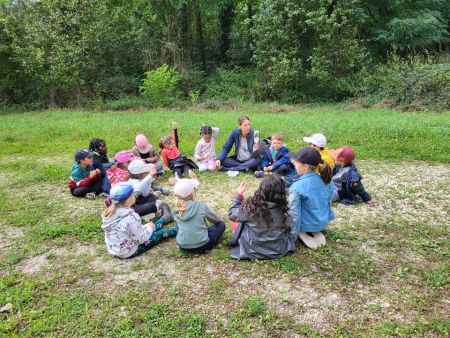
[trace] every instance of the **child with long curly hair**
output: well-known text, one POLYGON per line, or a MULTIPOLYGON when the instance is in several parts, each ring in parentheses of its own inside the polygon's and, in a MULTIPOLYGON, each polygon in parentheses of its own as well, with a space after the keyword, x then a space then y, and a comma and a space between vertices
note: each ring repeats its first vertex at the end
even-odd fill
POLYGON ((292 219, 288 212, 288 198, 284 183, 280 176, 274 175, 265 176, 260 185, 253 195, 244 201, 244 194, 250 185, 246 182, 241 183, 234 198, 231 206, 229 210, 229 217, 232 221, 239 222, 239 226, 235 230, 229 244, 233 247, 231 257, 237 259, 271 259, 284 256, 290 252, 295 251, 295 238, 290 234, 292 229, 293 223, 292 219))

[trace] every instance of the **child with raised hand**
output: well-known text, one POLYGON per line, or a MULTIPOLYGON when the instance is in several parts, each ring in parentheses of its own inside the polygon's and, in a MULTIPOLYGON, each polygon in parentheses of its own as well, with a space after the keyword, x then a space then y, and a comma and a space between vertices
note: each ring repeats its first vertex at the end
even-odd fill
POLYGON ((92 165, 94 160, 93 158, 94 154, 86 150, 78 150, 74 155, 75 162, 71 170, 70 179, 68 185, 72 195, 78 197, 86 197, 90 199, 95 199, 97 194, 102 193, 102 177, 99 169, 94 169, 92 165))
POLYGON ((158 172, 162 174, 163 167, 161 163, 159 162, 160 156, 155 150, 153 146, 149 142, 146 137, 143 133, 136 134, 135 144, 131 151, 133 155, 142 159, 147 163, 155 165, 158 172))
POLYGON ((196 189, 199 185, 199 181, 195 179, 179 179, 174 187, 174 194, 175 198, 173 215, 177 226, 178 231, 176 239, 179 247, 182 251, 201 254, 205 253, 213 248, 219 241, 225 229, 225 222, 205 204, 196 199, 196 189), (212 226, 208 226, 207 221, 211 222, 212 226))
POLYGON ((232 221, 239 222, 239 226, 234 232, 229 244, 233 246, 231 257, 237 259, 271 259, 284 256, 290 252, 295 251, 295 238, 291 233, 293 224, 292 218, 288 213, 288 208, 287 193, 283 181, 279 175, 270 175, 264 177, 259 187, 252 196, 244 200, 244 194, 247 190, 249 186, 247 182, 241 183, 233 200, 232 205, 229 210, 229 216, 232 221))
POLYGON ((259 170, 255 172, 255 177, 261 177, 268 174, 275 173, 281 175, 290 175, 295 174, 295 168, 291 161, 289 157, 289 150, 284 146, 283 141, 283 135, 279 133, 276 133, 271 136, 270 140, 271 140, 270 146, 265 149, 264 156, 259 166, 259 170))
POLYGON ((301 175, 298 180, 293 183, 289 190, 289 207, 294 223, 294 227, 292 233, 295 237, 299 237, 309 248, 314 249, 326 244, 325 236, 320 231, 328 226, 329 222, 333 220, 335 216, 331 208, 331 198, 334 187, 331 183, 331 168, 321 157, 319 152, 315 149, 311 147, 304 147, 295 153, 291 153, 290 157, 294 160, 294 164, 298 175, 301 175))
POLYGON ((203 125, 200 129, 200 134, 202 137, 198 142, 196 146, 195 151, 194 158, 199 162, 197 163, 200 172, 204 172, 210 170, 215 170, 216 168, 215 140, 218 136, 220 130, 219 128, 207 126, 203 125))
POLYGON ((137 159, 132 161, 128 166, 129 178, 127 182, 128 183, 133 186, 134 192, 136 199, 136 203, 133 209, 141 216, 147 215, 153 213, 157 213, 158 209, 162 209, 163 212, 167 212, 169 206, 165 203, 156 200, 159 194, 156 194, 152 187, 152 183, 156 178, 157 173, 156 168, 152 165, 147 163, 141 159, 137 159))
POLYGON ((128 258, 135 257, 148 250, 166 238, 175 237, 177 232, 175 227, 163 230, 160 228, 171 221, 168 216, 162 217, 157 221, 153 223, 141 224, 141 219, 137 213, 131 208, 136 199, 131 185, 126 183, 118 183, 110 189, 110 197, 112 205, 105 210, 102 215, 102 228, 105 233, 105 240, 108 252, 113 255, 122 258, 128 258))
POLYGON ((178 140, 177 125, 174 120, 172 123, 172 135, 164 136, 160 141, 159 146, 161 150, 161 155, 163 159, 165 165, 172 170, 175 175, 175 179, 169 180, 169 183, 174 184, 176 183, 176 179, 181 177, 183 173, 187 173, 190 178, 196 179, 197 177, 195 173, 191 170, 197 166, 191 161, 182 156, 178 148, 178 140))
POLYGON ((332 202, 338 201, 344 204, 349 205, 356 204, 358 195, 365 203, 367 203, 372 206, 376 206, 378 202, 367 193, 364 188, 361 181, 362 177, 358 172, 353 160, 355 159, 356 155, 353 149, 346 146, 344 146, 336 150, 336 165, 333 169, 332 183, 334 184, 334 189, 332 198, 332 202))

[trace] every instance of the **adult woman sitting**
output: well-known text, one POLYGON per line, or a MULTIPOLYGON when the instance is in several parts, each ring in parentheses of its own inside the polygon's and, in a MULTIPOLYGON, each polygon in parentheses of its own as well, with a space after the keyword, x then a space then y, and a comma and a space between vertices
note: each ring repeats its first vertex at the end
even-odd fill
POLYGON ((222 170, 229 170, 242 171, 255 170, 258 166, 261 160, 261 156, 259 153, 260 148, 259 140, 255 140, 255 132, 251 128, 249 116, 241 115, 238 120, 238 127, 232 130, 221 152, 217 157, 216 166, 222 170), (235 152, 233 156, 227 158, 227 156, 234 144, 235 152))

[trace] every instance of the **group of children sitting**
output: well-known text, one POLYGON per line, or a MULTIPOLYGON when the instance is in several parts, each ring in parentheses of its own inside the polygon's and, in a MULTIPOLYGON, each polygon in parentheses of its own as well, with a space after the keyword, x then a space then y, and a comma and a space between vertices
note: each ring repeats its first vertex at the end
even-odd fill
MULTIPOLYGON (((223 170, 215 154, 215 141, 220 129, 202 125, 200 131, 201 137, 195 149, 195 162, 180 153, 178 146, 177 124, 173 122, 171 135, 162 138, 159 143, 161 151, 157 152, 142 132, 137 135, 132 149, 118 152, 111 163, 108 158, 106 144, 101 138, 90 141, 89 150, 77 150, 68 185, 73 196, 93 198, 100 194, 106 195, 106 208, 102 215, 102 226, 108 251, 112 255, 123 258, 135 257, 148 250, 165 238, 175 237, 181 251, 201 254, 211 250, 219 241, 226 228, 224 221, 204 203, 196 199, 196 192, 200 183, 194 171, 223 170), (172 208, 159 199, 160 195, 172 193, 167 187, 155 186, 156 177, 164 174, 164 165, 175 174, 167 182, 173 186, 174 202, 172 208), (162 228, 174 221, 175 227, 162 228), (185 174, 190 178, 181 178, 185 174)), ((295 244, 297 237, 312 250, 326 244, 326 239, 322 232, 335 217, 331 207, 332 202, 339 201, 345 204, 355 204, 358 196, 371 205, 378 203, 364 189, 360 176, 353 161, 356 155, 350 147, 345 146, 333 151, 326 148, 326 137, 319 133, 303 139, 309 145, 296 152, 289 152, 280 133, 276 133, 264 140, 267 144, 259 149, 260 158, 255 177, 262 177, 261 183, 252 196, 244 198, 249 185, 247 181, 240 184, 232 201, 229 211, 232 233, 228 243, 232 248, 231 256, 236 259, 267 259, 281 257, 295 250, 295 244)))

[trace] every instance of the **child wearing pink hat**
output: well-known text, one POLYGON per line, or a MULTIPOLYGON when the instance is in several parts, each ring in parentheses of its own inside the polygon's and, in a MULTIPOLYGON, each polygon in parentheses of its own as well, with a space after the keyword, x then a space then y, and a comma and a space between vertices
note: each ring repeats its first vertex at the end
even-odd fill
POLYGON ((129 177, 128 166, 134 157, 129 151, 119 151, 114 157, 114 162, 116 165, 107 170, 107 175, 112 187, 118 183, 127 181, 129 177))
POLYGON ((153 146, 149 142, 145 135, 141 133, 138 133, 135 139, 135 144, 131 151, 135 157, 138 157, 142 159, 147 163, 154 165, 158 172, 162 171, 163 167, 161 163, 159 162, 160 156, 155 150, 153 146))

